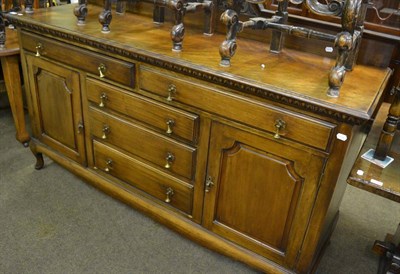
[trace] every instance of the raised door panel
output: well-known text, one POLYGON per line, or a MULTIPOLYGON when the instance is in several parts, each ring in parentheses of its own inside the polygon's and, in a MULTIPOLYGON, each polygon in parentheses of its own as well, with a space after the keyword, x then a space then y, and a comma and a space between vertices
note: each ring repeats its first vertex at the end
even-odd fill
POLYGON ((83 132, 82 126, 83 124, 81 108, 80 89, 79 74, 75 72, 51 62, 42 59, 27 55, 27 64, 30 71, 29 78, 34 111, 35 111, 33 129, 34 137, 51 147, 61 152, 75 161, 83 164, 85 161, 85 156, 83 132))
POLYGON ((208 178, 215 184, 206 189, 203 225, 218 234, 240 245, 288 267, 293 268, 302 243, 316 194, 324 159, 323 157, 314 155, 311 151, 297 149, 269 139, 216 122, 212 125, 208 171, 208 178))
POLYGON ((293 162, 275 156, 236 141, 232 148, 224 150, 221 154, 221 160, 218 203, 216 208, 215 219, 222 224, 276 248, 282 250, 286 245, 288 233, 293 217, 294 209, 298 201, 302 178, 294 172, 293 162), (278 173, 280 178, 275 178, 278 173))

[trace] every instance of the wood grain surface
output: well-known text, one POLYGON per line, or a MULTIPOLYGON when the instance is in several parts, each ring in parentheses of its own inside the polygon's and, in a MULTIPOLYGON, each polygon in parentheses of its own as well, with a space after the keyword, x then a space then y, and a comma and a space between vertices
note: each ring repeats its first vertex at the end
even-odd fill
POLYGON ((105 34, 101 32, 101 26, 98 22, 97 18, 102 8, 92 5, 88 6, 89 13, 85 25, 79 27, 73 13, 74 5, 65 5, 46 9, 36 10, 33 15, 14 16, 8 15, 9 19, 18 26, 22 27, 26 26, 53 38, 66 39, 79 46, 120 55, 146 62, 174 70, 178 70, 201 79, 240 90, 246 87, 244 91, 254 95, 267 96, 276 101, 292 104, 302 107, 305 103, 308 109, 327 115, 332 111, 339 119, 341 113, 353 116, 363 120, 368 120, 371 116, 376 105, 377 91, 381 94, 390 73, 387 69, 357 65, 353 71, 347 73, 339 98, 331 98, 326 95, 328 87, 328 74, 330 69, 334 64, 334 57, 328 58, 293 50, 285 49, 279 54, 268 53, 268 44, 255 41, 238 38, 238 47, 237 52, 233 58, 231 67, 225 68, 219 66, 219 45, 225 39, 224 35, 218 34, 211 36, 202 35, 202 30, 187 26, 182 52, 173 52, 171 49, 170 30, 173 25, 167 22, 161 26, 153 23, 151 18, 137 14, 114 15, 110 27, 112 32, 105 34), (268 92, 262 95, 264 91, 268 92))

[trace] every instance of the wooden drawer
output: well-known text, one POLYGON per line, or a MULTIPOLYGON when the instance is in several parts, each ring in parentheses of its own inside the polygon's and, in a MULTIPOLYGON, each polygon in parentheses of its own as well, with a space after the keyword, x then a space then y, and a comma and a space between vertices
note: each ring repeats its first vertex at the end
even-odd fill
POLYGON ((87 79, 87 98, 98 106, 108 108, 126 115, 155 127, 169 135, 174 136, 178 136, 191 142, 196 142, 198 133, 199 123, 199 116, 174 108, 165 105, 138 95, 133 94, 99 81, 92 79, 87 79), (169 133, 168 128, 171 132, 169 133))
POLYGON ((210 88, 197 83, 175 77, 171 74, 164 73, 145 66, 140 66, 139 73, 139 83, 140 89, 153 93, 165 98, 166 103, 168 98, 172 98, 172 101, 177 101, 213 113, 241 122, 260 129, 268 131, 274 136, 276 132, 276 125, 278 120, 284 121, 285 127, 279 131, 280 137, 289 139, 324 150, 328 149, 328 146, 333 135, 336 125, 261 102, 256 101, 249 98, 232 93, 210 88))
POLYGON ((191 180, 194 172, 194 163, 196 155, 196 149, 178 142, 141 126, 128 122, 115 116, 94 108, 90 106, 89 110, 90 122, 90 130, 92 135, 155 164, 163 169, 177 174, 191 180))
POLYGON ((169 204, 188 214, 192 213, 193 186, 175 178, 154 168, 115 149, 96 141, 93 142, 94 148, 95 167, 108 173, 140 189, 164 202, 169 204))
POLYGON ((130 87, 134 87, 135 71, 135 65, 112 58, 101 55, 85 50, 39 36, 21 31, 21 42, 24 49, 37 54, 37 47, 39 46, 38 52, 42 56, 53 59, 95 75, 97 75, 101 78, 108 79, 130 87), (100 77, 100 66, 105 66, 102 70, 104 77, 100 77))

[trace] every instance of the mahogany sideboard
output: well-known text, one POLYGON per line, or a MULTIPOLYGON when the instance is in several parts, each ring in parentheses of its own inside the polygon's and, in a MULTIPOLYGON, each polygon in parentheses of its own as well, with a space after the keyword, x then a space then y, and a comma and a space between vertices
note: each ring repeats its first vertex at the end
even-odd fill
POLYGON ((6 16, 19 30, 22 64, 33 136, 30 146, 37 159, 36 169, 43 168, 43 153, 98 188, 147 214, 156 220, 200 244, 268 273, 307 273, 311 272, 336 223, 340 202, 346 186, 346 180, 378 107, 391 70, 358 65, 347 75, 338 98, 327 97, 327 74, 335 60, 288 49, 277 55, 268 53, 264 43, 245 39, 230 68, 219 67, 218 47, 224 39, 223 35, 204 36, 197 28, 187 28, 183 52, 171 52, 170 32, 171 24, 153 25, 151 17, 130 13, 114 17, 109 34, 101 33, 97 17, 102 8, 90 4, 86 25, 78 26, 73 15, 74 4, 35 11, 32 15, 6 16))

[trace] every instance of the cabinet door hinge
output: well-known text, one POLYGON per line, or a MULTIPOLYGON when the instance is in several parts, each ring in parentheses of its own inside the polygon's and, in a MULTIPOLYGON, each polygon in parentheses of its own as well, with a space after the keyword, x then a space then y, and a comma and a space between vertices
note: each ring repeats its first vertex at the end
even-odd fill
POLYGON ((326 159, 325 158, 323 165, 321 174, 319 178, 319 181, 317 187, 317 191, 319 191, 321 185, 325 174, 326 173, 326 169, 325 171, 327 164, 328 160, 326 159))
POLYGON ((302 254, 301 250, 301 248, 297 253, 295 261, 296 266, 300 258, 301 252, 302 254))

